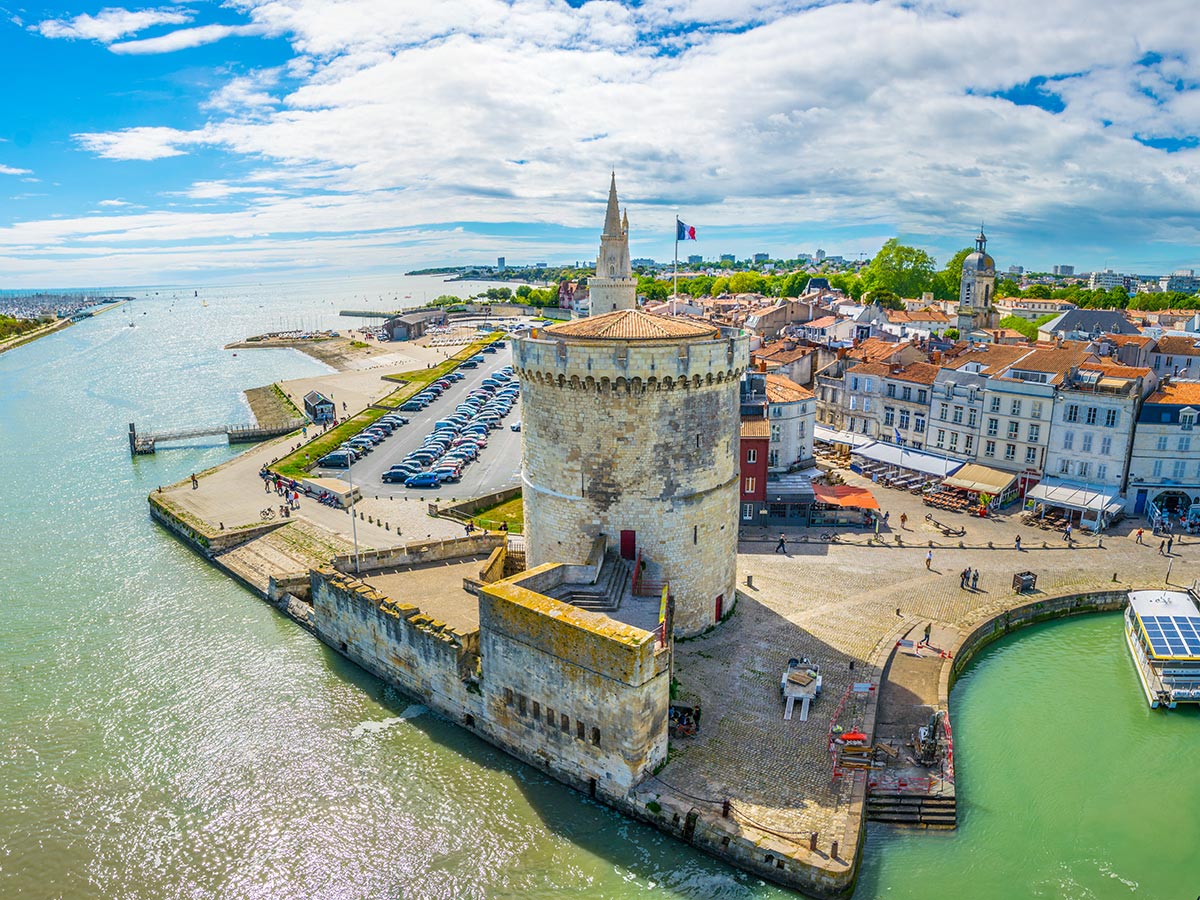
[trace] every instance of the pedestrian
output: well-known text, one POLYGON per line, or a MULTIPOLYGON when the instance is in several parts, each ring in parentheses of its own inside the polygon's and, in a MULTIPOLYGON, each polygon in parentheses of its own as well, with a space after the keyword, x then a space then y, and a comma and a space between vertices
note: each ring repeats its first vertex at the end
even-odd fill
POLYGON ((927 570, 931 570, 932 558, 932 549, 927 551, 925 563, 927 570))
POLYGON ((1021 539, 1020 535, 1017 535, 1014 540, 1015 545, 1015 549, 1019 552, 1021 551, 1021 539))
POLYGON ((779 537, 775 550, 776 554, 781 552, 786 554, 786 539, 785 535, 781 533, 779 537))
POLYGON ((971 570, 969 567, 963 570, 960 574, 960 589, 966 589, 971 570))
POLYGON ((264 479, 264 492, 269 493, 271 488, 271 484, 270 479, 264 479))
POLYGON ((887 527, 890 516, 890 511, 885 511, 883 518, 883 525, 887 527))
POLYGON ((931 635, 932 623, 927 623, 924 629, 924 643, 928 646, 930 639, 931 635))
POLYGON ((1066 542, 1070 543, 1071 541, 1072 525, 1068 522, 1064 529, 1063 538, 1066 542))
POLYGON ((906 527, 907 517, 906 513, 902 513, 900 517, 900 522, 902 529, 906 527))
POLYGON ((198 489, 198 482, 197 477, 194 472, 191 476, 191 482, 193 490, 198 489))
POLYGON ((300 507, 300 494, 298 490, 293 492, 294 508, 299 509, 300 507))
POLYGON ((1160 545, 1158 549, 1159 556, 1165 555, 1164 549, 1165 547, 1165 539, 1164 541, 1160 541, 1160 545))
POLYGON ((976 591, 979 589, 977 588, 979 577, 979 569, 973 569, 971 576, 971 591, 976 591))
POLYGON ((1169 534, 1167 539, 1166 546, 1167 556, 1171 555, 1174 541, 1173 535, 1169 534))
POLYGON ((1136 533, 1136 539, 1135 543, 1140 545, 1144 544, 1143 540, 1144 528, 1139 528, 1136 533))

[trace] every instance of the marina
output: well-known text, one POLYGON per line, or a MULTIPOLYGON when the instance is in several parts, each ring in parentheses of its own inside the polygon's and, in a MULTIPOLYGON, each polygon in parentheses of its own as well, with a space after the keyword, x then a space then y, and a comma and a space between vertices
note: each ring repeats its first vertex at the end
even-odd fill
POLYGON ((1173 710, 1181 703, 1200 704, 1200 613, 1194 593, 1179 591, 1135 591, 1129 593, 1129 602, 1124 615, 1124 632, 1142 689, 1151 708, 1165 707, 1173 710))

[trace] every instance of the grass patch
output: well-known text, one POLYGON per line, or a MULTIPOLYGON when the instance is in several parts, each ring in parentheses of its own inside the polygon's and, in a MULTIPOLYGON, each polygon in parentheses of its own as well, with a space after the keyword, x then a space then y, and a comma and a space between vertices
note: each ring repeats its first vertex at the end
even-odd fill
POLYGON ((476 526, 489 530, 499 530, 502 524, 507 524, 509 533, 521 533, 523 529, 523 498, 519 496, 492 507, 476 509, 472 521, 476 526))
POLYGON ((273 383, 271 386, 274 393, 277 397, 282 407, 288 411, 289 417, 294 418, 304 418, 305 415, 295 404, 280 387, 278 383, 273 383))
POLYGON ((384 376, 385 380, 403 382, 402 386, 366 409, 326 432, 317 436, 273 465, 270 469, 286 478, 302 479, 319 458, 353 437, 387 413, 393 411, 429 384, 456 368, 462 361, 479 352, 484 345, 505 338, 504 332, 500 332, 469 345, 442 363, 430 368, 384 376))
POLYGON ((357 349, 363 349, 368 347, 367 342, 356 340, 351 341, 349 347, 357 349))

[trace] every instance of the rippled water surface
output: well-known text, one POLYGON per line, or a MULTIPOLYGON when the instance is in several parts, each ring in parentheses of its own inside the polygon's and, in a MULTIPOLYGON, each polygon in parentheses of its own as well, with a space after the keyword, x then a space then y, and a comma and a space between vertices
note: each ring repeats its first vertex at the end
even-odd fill
MULTIPOLYGON (((146 493, 230 456, 223 444, 196 445, 130 461, 125 436, 127 422, 161 426, 248 420, 242 389, 323 369, 291 351, 222 351, 225 342, 279 327, 346 326, 336 310, 412 303, 454 287, 433 279, 383 279, 299 285, 141 291, 134 303, 0 357, 0 818, 0 898, 445 898, 608 897, 763 898, 788 896, 582 798, 437 718, 333 654, 150 523, 146 493)), ((1200 894, 1200 792, 1194 772, 1200 746, 1197 716, 1151 714, 1140 701, 1113 617, 1041 629, 989 652, 956 689, 956 727, 966 815, 954 836, 873 832, 859 897, 1117 897, 1189 897, 1200 894)))

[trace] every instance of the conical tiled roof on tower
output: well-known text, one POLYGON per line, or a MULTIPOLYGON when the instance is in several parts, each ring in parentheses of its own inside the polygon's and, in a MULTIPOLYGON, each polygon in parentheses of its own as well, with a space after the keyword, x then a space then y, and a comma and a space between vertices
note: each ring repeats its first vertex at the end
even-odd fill
POLYGON ((621 224, 621 220, 616 188, 614 171, 612 175, 603 235, 610 237, 621 237, 624 233, 621 224))

